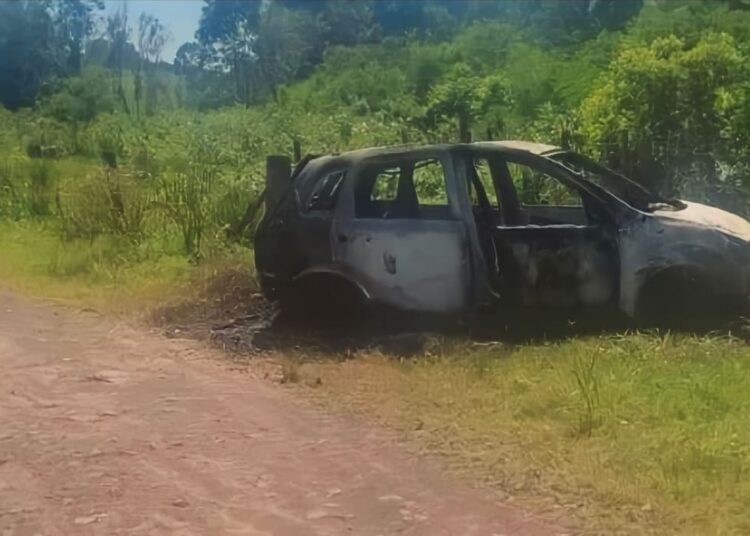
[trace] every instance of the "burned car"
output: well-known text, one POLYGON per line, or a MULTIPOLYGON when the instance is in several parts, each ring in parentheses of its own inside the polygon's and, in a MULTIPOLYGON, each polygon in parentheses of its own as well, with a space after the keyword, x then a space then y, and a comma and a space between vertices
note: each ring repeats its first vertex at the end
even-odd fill
POLYGON ((750 280, 750 222, 722 210, 697 203, 663 198, 625 177, 581 155, 557 147, 530 142, 508 141, 404 147, 372 148, 325 156, 303 158, 293 170, 286 157, 268 157, 267 166, 266 211, 256 233, 256 266, 264 294, 273 299, 296 299, 336 307, 343 301, 384 305, 417 312, 462 313, 498 305, 517 306, 608 308, 633 316, 653 314, 678 315, 696 307, 705 312, 744 305, 750 280))

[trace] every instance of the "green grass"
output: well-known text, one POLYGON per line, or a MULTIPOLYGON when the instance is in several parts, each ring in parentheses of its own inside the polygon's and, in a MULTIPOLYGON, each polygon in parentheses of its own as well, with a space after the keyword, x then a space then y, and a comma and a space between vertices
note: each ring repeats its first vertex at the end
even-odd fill
POLYGON ((373 353, 348 362, 315 361, 303 363, 297 372, 300 383, 319 384, 326 399, 362 410, 411 435, 430 451, 441 452, 456 471, 487 480, 509 499, 559 519, 569 519, 588 529, 634 533, 717 534, 750 534, 750 372, 750 351, 744 342, 728 336, 693 336, 658 333, 576 338, 556 343, 476 348, 466 345, 445 349, 440 356, 401 362, 373 353))
POLYGON ((147 310, 153 307, 195 296, 206 286, 211 278, 219 273, 236 268, 250 272, 252 259, 250 250, 240 248, 221 252, 201 264, 193 264, 170 243, 179 239, 163 237, 136 246, 119 237, 101 236, 92 241, 75 241, 64 243, 59 240, 55 222, 27 222, 22 223, 0 222, 0 287, 8 287, 30 294, 96 308, 111 313, 130 313, 147 310))

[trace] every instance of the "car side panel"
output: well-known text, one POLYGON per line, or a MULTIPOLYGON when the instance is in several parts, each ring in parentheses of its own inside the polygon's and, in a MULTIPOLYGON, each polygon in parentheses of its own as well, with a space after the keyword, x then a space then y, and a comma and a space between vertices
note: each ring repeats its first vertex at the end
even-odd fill
POLYGON ((438 221, 396 220, 361 220, 338 249, 339 257, 355 274, 376 301, 408 310, 443 313, 459 311, 465 307, 468 293, 466 288, 470 270, 463 222, 452 220, 438 221))

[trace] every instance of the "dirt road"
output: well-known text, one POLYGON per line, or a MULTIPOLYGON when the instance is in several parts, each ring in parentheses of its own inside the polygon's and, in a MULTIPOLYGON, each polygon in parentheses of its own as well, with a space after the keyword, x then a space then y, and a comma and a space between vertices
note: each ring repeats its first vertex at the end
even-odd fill
POLYGON ((565 531, 540 524, 522 512, 496 503, 489 494, 458 484, 441 475, 437 462, 411 457, 388 433, 341 416, 327 415, 300 401, 293 391, 230 369, 220 355, 193 342, 167 339, 87 314, 31 302, 0 290, 0 532, 1 536, 83 534, 267 535, 412 534, 435 535, 556 534, 565 531))

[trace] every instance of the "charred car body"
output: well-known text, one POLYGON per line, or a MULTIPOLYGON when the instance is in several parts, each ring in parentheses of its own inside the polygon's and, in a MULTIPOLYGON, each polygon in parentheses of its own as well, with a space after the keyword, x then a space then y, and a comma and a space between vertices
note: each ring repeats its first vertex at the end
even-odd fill
POLYGON ((373 148, 320 157, 305 157, 292 172, 289 159, 269 156, 265 214, 256 234, 256 266, 264 293, 272 299, 298 296, 330 303, 346 298, 408 310, 439 313, 467 312, 495 304, 506 305, 584 307, 611 307, 632 316, 654 312, 682 312, 690 305, 726 307, 744 303, 750 284, 750 223, 740 217, 709 206, 663 198, 620 175, 580 155, 549 145, 511 141, 410 147, 373 148))

